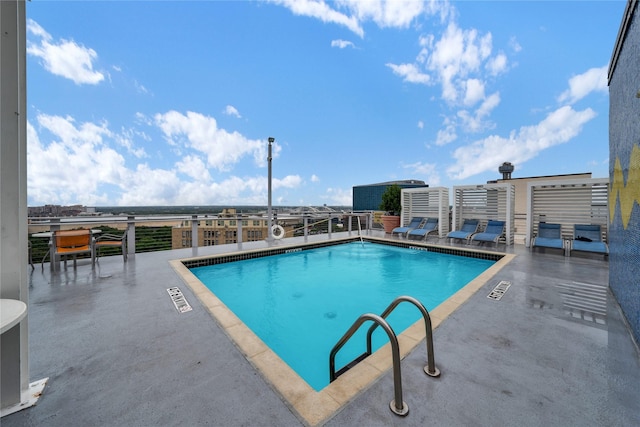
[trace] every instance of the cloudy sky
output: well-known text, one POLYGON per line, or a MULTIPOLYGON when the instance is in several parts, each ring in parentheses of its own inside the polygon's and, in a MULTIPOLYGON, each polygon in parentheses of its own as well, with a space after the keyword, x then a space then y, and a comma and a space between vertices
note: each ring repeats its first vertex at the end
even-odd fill
POLYGON ((273 137, 273 200, 276 205, 351 205, 352 186, 399 179, 420 179, 432 186, 479 184, 500 177, 496 168, 505 160, 515 164, 514 177, 592 172, 594 177, 608 177, 608 104, 607 69, 625 6, 624 1, 385 1, 381 0, 147 1, 27 1, 28 149, 28 205, 81 204, 89 206, 140 205, 267 205, 267 137, 273 137))

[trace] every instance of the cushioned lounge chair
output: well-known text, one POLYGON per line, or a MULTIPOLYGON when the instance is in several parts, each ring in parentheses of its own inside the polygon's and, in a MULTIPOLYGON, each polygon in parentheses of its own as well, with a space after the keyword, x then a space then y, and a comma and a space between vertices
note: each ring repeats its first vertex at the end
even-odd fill
POLYGON ((397 227, 392 230, 392 235, 395 234, 401 234, 399 235, 405 234, 405 235, 412 230, 418 228, 425 218, 421 217, 413 217, 408 225, 403 227, 397 227))
POLYGON ((538 234, 532 239, 531 248, 536 247, 560 249, 564 249, 564 241, 561 235, 561 224, 541 222, 538 225, 538 234))
POLYGON ((460 230, 451 231, 447 234, 447 238, 454 239, 464 240, 468 240, 474 233, 476 233, 480 222, 476 219, 465 219, 463 224, 460 230))
POLYGON ((570 244, 570 251, 579 251, 599 253, 606 255, 609 253, 607 244, 602 241, 601 225, 581 224, 574 224, 574 237, 570 244))
POLYGON ((483 232, 473 234, 471 237, 471 241, 476 241, 484 243, 489 242, 493 242, 497 245, 500 237, 504 234, 506 221, 489 220, 483 232))
POLYGON ((422 226, 408 232, 407 234, 407 238, 422 239, 426 240, 429 234, 437 232, 438 228, 438 218, 427 218, 427 219, 422 225, 422 226))

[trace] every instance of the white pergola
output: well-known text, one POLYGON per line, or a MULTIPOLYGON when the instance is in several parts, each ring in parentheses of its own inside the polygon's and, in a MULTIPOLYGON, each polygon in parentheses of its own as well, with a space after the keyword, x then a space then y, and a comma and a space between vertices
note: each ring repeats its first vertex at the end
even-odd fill
POLYGON ((595 178, 595 179, 542 181, 528 183, 527 192, 527 219, 525 244, 529 248, 531 240, 536 233, 540 222, 555 223, 561 224, 562 237, 566 239, 573 239, 573 225, 578 224, 592 224, 601 226, 603 233, 603 241, 608 241, 609 207, 609 178, 595 178))
POLYGON ((505 221, 505 245, 514 245, 514 234, 515 188, 514 184, 504 183, 492 184, 461 186, 454 186, 454 199, 453 210, 452 229, 456 230, 460 229, 465 219, 476 219, 480 221, 480 230, 483 230, 489 220, 494 220, 505 221))
POLYGON ((413 217, 429 217, 438 218, 438 233, 439 237, 444 237, 449 231, 449 190, 444 187, 421 187, 417 188, 401 189, 401 204, 402 208, 401 217, 401 224, 407 225, 413 217))

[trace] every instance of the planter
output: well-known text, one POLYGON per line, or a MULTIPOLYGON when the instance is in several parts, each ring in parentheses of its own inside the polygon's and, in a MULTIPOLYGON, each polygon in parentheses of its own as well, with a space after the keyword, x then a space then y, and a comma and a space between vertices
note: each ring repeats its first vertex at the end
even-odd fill
POLYGON ((400 216, 382 215, 381 218, 385 232, 385 233, 390 234, 394 228, 396 228, 400 226, 400 216))

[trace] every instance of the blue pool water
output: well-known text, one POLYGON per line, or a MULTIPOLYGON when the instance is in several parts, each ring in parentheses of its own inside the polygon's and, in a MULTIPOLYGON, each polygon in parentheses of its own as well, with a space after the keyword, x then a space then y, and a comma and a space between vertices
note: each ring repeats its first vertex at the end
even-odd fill
MULTIPOLYGON (((437 253, 366 242, 358 242, 190 269, 205 285, 281 358, 318 392, 329 383, 329 354, 334 345, 362 313, 380 314, 399 295, 408 295, 418 299, 430 311, 493 264, 493 261, 437 253)), ((366 350, 366 331, 372 323, 366 322, 336 357, 336 369, 340 368, 366 350)), ((400 304, 387 320, 397 335, 422 317, 412 304, 400 304)), ((374 351, 389 341, 385 334, 379 327, 373 338, 374 351)))

